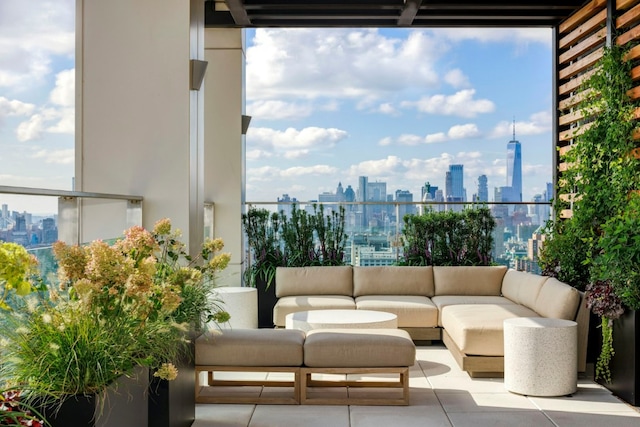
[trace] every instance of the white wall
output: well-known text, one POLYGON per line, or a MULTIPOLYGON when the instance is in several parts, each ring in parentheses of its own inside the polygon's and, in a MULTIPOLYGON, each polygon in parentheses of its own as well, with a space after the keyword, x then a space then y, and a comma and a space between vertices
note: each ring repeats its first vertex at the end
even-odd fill
MULTIPOLYGON (((144 197, 143 226, 150 227, 160 218, 169 217, 177 228, 182 229, 186 241, 192 235, 194 212, 201 200, 202 171, 192 167, 198 137, 192 138, 198 127, 197 96, 189 92, 189 61, 194 40, 190 2, 182 0, 111 0, 107 1, 77 0, 76 111, 76 190, 83 191, 140 195, 144 197)), ((121 225, 109 225, 112 214, 109 209, 88 206, 84 208, 82 237, 85 241, 111 233, 121 234, 122 229, 110 230, 121 225)))
POLYGON ((215 203, 215 236, 223 239, 225 243, 225 252, 231 252, 232 258, 229 266, 221 276, 219 282, 223 285, 240 286, 243 256, 241 218, 244 202, 244 139, 241 134, 241 117, 244 111, 244 48, 243 31, 239 29, 205 29, 205 59, 209 62, 204 82, 205 90, 204 199, 215 203))

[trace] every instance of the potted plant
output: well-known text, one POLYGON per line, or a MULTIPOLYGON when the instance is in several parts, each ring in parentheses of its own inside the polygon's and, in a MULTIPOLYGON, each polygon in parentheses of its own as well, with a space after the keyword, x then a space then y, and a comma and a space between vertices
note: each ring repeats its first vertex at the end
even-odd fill
POLYGON ((242 221, 248 244, 249 252, 247 261, 248 266, 244 274, 245 284, 257 288, 258 302, 258 327, 263 328, 273 328, 273 308, 277 302, 274 283, 277 266, 285 266, 286 262, 279 235, 281 220, 280 214, 271 212, 266 209, 251 207, 246 214, 242 214, 242 221))
MULTIPOLYGON (((66 421, 55 417, 66 412, 60 409, 67 404, 85 404, 89 425, 97 420, 93 412, 101 416, 107 393, 121 377, 133 377, 137 371, 148 384, 143 368, 149 369, 153 377, 168 381, 175 380, 180 374, 173 363, 189 356, 189 339, 194 331, 202 328, 204 320, 225 321, 229 319, 215 298, 214 275, 229 263, 229 254, 218 253, 223 247, 222 240, 206 241, 198 259, 191 259, 184 251, 184 245, 178 240, 179 232, 172 231, 170 221, 166 219, 157 222, 152 233, 141 227, 132 227, 112 246, 98 239, 87 246, 70 246, 58 241, 54 246, 54 253, 59 265, 59 284, 48 286, 44 292, 32 284, 30 290, 36 291, 19 301, 14 294, 23 294, 30 270, 23 268, 22 283, 17 278, 14 270, 5 271, 0 280, 5 289, 3 301, 8 305, 0 314, 4 333, 1 346, 0 379, 22 388, 26 401, 42 406, 45 417, 53 425, 65 425, 66 421)), ((23 265, 22 258, 15 257, 14 267, 23 265)), ((73 411, 74 422, 78 423, 79 412, 73 411)), ((132 407, 132 411, 141 414, 140 407, 132 407)))
POLYGON ((260 328, 273 328, 273 309, 277 301, 275 294, 275 275, 277 267, 291 267, 344 265, 344 251, 347 237, 345 231, 345 211, 343 207, 326 215, 323 205, 313 205, 314 213, 310 214, 293 204, 289 219, 283 212, 273 213, 265 209, 252 207, 241 217, 250 250, 247 269, 245 273, 245 281, 250 286, 256 287, 258 291, 258 323, 260 328))
POLYGON ((403 258, 397 263, 401 265, 417 266, 432 265, 446 266, 467 265, 490 265, 492 261, 491 255, 493 242, 492 232, 495 227, 495 221, 488 208, 483 207, 465 209, 461 212, 448 211, 442 212, 427 211, 420 215, 409 214, 404 217, 404 225, 402 238, 403 246, 403 258))

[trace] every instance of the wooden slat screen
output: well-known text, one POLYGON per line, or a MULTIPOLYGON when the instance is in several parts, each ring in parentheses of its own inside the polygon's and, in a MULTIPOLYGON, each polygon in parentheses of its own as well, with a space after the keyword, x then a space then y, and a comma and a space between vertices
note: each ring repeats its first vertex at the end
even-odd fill
MULTIPOLYGON (((615 28, 608 32, 619 35, 614 41, 619 45, 634 44, 640 42, 640 0, 592 0, 558 26, 558 52, 558 137, 557 148, 560 155, 557 166, 558 180, 562 181, 562 172, 571 167, 562 160, 562 155, 569 151, 575 142, 574 137, 584 132, 590 125, 588 117, 584 118, 579 109, 578 103, 585 94, 581 92, 581 83, 593 73, 597 62, 601 58, 603 49, 606 44, 607 24, 607 2, 615 3, 613 7, 615 20, 613 24, 615 28)), ((628 92, 633 99, 640 99, 640 45, 630 51, 626 59, 639 63, 632 71, 632 76, 637 86, 628 92)), ((572 193, 556 195, 560 200, 575 200, 576 195, 572 193)), ((569 209, 561 212, 561 217, 569 218, 573 215, 569 209)), ((637 109, 635 117, 640 119, 640 109, 637 109)), ((640 132, 633 135, 640 140, 640 132)))

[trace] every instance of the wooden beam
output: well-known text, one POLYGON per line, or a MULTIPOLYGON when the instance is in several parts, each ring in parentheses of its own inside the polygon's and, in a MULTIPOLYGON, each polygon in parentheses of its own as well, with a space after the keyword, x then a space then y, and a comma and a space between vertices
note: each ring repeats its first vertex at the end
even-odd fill
POLYGON ((583 22, 595 14, 601 11, 602 8, 606 8, 607 0, 593 0, 578 11, 576 12, 559 25, 559 30, 560 34, 564 34, 570 31, 578 26, 583 22))
POLYGON ((560 70, 559 75, 560 80, 568 78, 581 72, 597 63, 602 57, 604 52, 604 48, 599 48, 588 55, 576 61, 570 65, 560 70))
POLYGON ((583 55, 592 49, 596 46, 600 44, 605 44, 607 28, 602 28, 585 39, 579 43, 570 47, 570 48, 560 55, 559 59, 559 63, 563 64, 573 60, 579 56, 583 55))
POLYGON ((603 10, 582 24, 577 28, 567 35, 562 38, 559 43, 559 46, 561 49, 569 47, 571 44, 582 38, 587 34, 591 33, 595 29, 605 25, 607 13, 606 9, 603 10))
POLYGON ((640 21, 640 3, 634 7, 620 16, 616 20, 616 28, 619 29, 624 27, 628 27, 640 21))

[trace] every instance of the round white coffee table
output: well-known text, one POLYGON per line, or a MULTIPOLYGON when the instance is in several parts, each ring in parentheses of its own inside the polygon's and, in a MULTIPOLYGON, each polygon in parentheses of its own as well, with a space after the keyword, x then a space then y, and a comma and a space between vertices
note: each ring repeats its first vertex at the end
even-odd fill
POLYGON ((318 310, 304 311, 288 314, 285 318, 285 325, 286 329, 297 329, 305 331, 316 329, 341 328, 397 328, 397 316, 392 313, 378 311, 366 310, 326 309, 328 310, 318 310))
POLYGON ((512 318, 504 321, 504 385, 507 390, 518 394, 536 396, 560 396, 575 393, 577 389, 577 323, 573 321, 540 317, 542 318, 512 318))

